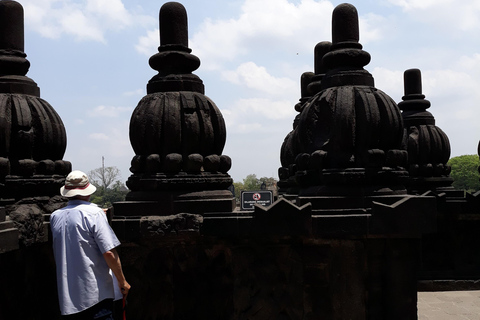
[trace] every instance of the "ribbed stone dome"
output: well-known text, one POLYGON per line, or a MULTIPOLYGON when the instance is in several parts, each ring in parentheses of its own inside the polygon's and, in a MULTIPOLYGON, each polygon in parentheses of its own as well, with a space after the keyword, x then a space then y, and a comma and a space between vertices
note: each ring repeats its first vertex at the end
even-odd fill
POLYGON ((133 149, 137 155, 159 154, 161 158, 165 158, 167 154, 176 153, 186 157, 191 154, 199 154, 204 157, 214 154, 220 155, 224 148, 226 137, 226 131, 223 117, 213 101, 202 94, 196 92, 182 91, 180 92, 160 92, 147 95, 140 101, 131 118, 130 127, 135 129, 130 131, 130 138, 133 149))
POLYGON ((66 132, 62 121, 58 114, 48 102, 36 96, 19 94, 0 93, 0 156, 15 159, 31 159, 35 161, 41 161, 47 159, 55 161, 63 158, 66 148, 66 132))
POLYGON ((375 88, 373 77, 363 67, 369 63, 370 55, 362 50, 362 46, 359 42, 358 15, 355 7, 349 4, 341 4, 334 9, 332 20, 332 44, 330 50, 324 54, 322 61, 327 73, 320 79, 320 84, 310 85, 312 87, 320 87, 319 91, 304 104, 296 127, 282 147, 282 167, 279 171, 284 179, 288 176, 294 176, 298 185, 305 187, 315 185, 350 185, 354 184, 371 185, 394 185, 406 175, 407 153, 403 144, 404 131, 401 113, 395 101, 382 91, 375 88))

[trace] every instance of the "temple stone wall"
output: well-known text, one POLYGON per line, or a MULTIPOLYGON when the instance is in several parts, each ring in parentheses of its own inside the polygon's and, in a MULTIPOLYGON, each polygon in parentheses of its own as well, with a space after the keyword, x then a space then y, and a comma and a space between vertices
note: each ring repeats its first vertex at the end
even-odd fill
MULTIPOLYGON (((125 241, 119 249, 125 274, 132 286, 128 301, 127 319, 351 319, 414 319, 416 315, 416 279, 411 277, 418 263, 418 239, 340 236, 336 238, 306 235, 272 235, 275 226, 265 229, 265 235, 254 232, 249 236, 212 235, 209 225, 226 219, 231 226, 236 219, 245 220, 242 230, 255 230, 253 216, 219 218, 185 214, 165 217, 149 217, 142 220, 135 240, 125 241)), ((0 291, 0 319, 59 319, 54 262, 50 241, 0 254, 1 282, 9 289, 0 291)), ((114 220, 113 225, 119 235, 122 231, 118 227, 124 224, 114 220)))
POLYGON ((190 236, 166 237, 162 242, 154 241, 147 245, 127 245, 122 248, 121 254, 129 260, 124 262, 124 268, 133 286, 129 300, 131 318, 140 319, 355 319, 412 319, 416 317, 416 294, 412 297, 412 291, 416 293, 416 281, 412 282, 409 276, 417 261, 417 251, 411 251, 406 256, 404 248, 396 240, 322 239, 264 237, 252 239, 221 239, 213 237, 195 237, 190 236), (389 287, 402 290, 385 290, 389 287))

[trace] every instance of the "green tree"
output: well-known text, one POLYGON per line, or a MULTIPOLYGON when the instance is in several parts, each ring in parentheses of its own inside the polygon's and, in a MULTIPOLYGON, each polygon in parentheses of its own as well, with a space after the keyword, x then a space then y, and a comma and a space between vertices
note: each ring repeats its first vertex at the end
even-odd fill
POLYGON ((462 189, 468 192, 474 192, 480 190, 480 175, 478 170, 480 163, 478 155, 461 155, 463 156, 452 157, 448 162, 452 169, 450 174, 454 181, 453 186, 457 189, 462 189))
POLYGON ((117 179, 120 177, 120 170, 116 167, 101 167, 93 170, 91 170, 88 174, 91 183, 97 187, 96 191, 91 197, 90 201, 104 208, 111 206, 114 202, 123 201, 125 197, 128 192, 128 190, 120 180, 117 179))
POLYGON ((106 189, 120 177, 120 171, 117 167, 111 166, 113 167, 106 167, 102 166, 102 167, 91 170, 88 174, 91 183, 95 185, 96 186, 100 186, 106 189))
POLYGON ((263 177, 259 179, 260 183, 260 185, 265 184, 267 190, 276 190, 277 188, 277 182, 278 182, 275 178, 271 177, 263 177))
POLYGON ((101 186, 98 186, 96 192, 91 196, 90 201, 104 208, 110 207, 113 203, 125 200, 125 197, 128 192, 128 190, 121 181, 117 180, 110 188, 105 189, 101 186))
POLYGON ((233 184, 234 188, 236 203, 238 204, 240 203, 241 191, 244 190, 244 186, 242 182, 234 182, 233 184))
POLYGON ((261 186, 261 183, 259 179, 258 180, 255 174, 250 174, 245 178, 243 180, 243 186, 245 191, 259 190, 261 186))

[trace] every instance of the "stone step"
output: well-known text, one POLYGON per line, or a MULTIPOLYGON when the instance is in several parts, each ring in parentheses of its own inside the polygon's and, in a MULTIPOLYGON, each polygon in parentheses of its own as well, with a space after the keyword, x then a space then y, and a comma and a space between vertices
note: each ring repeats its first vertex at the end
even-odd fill
MULTIPOLYGON (((13 228, 1 229, 2 225, 6 223, 0 223, 0 254, 3 253, 10 251, 15 250, 19 248, 19 232, 17 228, 13 228)), ((13 226, 13 223, 9 222, 8 223, 8 224, 13 226)))

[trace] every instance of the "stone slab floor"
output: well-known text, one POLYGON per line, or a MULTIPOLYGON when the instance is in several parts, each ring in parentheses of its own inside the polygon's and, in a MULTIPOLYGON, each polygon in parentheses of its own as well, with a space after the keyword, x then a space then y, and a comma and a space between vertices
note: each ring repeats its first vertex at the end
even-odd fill
POLYGON ((480 291, 441 291, 439 292, 418 292, 418 302, 417 306, 418 310, 418 320, 480 320, 480 291))

